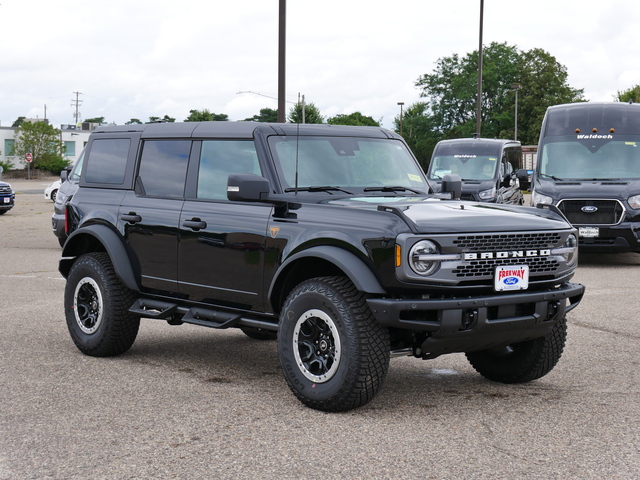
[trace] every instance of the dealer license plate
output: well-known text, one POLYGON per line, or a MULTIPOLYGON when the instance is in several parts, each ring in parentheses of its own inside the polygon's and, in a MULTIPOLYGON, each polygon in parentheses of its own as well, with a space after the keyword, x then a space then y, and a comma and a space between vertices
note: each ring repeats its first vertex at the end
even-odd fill
POLYGON ((494 286, 496 291, 523 290, 528 288, 529 276, 529 265, 509 265, 507 266, 500 266, 496 267, 494 282, 494 286))
POLYGON ((10 203, 10 197, 5 197, 4 199, 4 203, 8 203, 6 204, 10 203))
POLYGON ((582 237, 587 238, 591 238, 598 237, 599 235, 599 227, 579 227, 579 236, 582 237))

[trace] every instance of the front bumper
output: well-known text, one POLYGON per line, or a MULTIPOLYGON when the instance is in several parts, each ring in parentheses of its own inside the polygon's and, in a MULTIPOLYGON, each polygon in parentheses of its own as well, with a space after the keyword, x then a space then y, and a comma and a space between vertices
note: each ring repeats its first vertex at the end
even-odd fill
POLYGON ((423 352, 434 355, 447 353, 476 351, 516 343, 546 335, 558 321, 579 304, 586 288, 580 284, 566 283, 559 288, 540 291, 473 297, 462 297, 446 299, 422 299, 416 300, 381 298, 368 299, 367 302, 378 322, 386 327, 426 332, 427 338, 422 347, 423 352))
POLYGON ((15 195, 13 194, 9 196, 5 195, 0 197, 0 210, 8 210, 12 208, 13 208, 15 201, 15 195))
MULTIPOLYGON (((610 226, 593 225, 599 228, 599 236, 592 238, 579 237, 579 248, 581 252, 588 253, 611 253, 640 252, 640 223, 636 222, 624 222, 618 225, 610 226)), ((578 225, 578 229, 585 225, 578 225)))

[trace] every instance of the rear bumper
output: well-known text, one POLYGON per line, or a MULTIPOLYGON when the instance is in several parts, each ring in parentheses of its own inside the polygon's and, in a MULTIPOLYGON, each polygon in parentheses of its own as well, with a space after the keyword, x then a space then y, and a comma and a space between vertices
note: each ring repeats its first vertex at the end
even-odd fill
POLYGON ((426 332, 428 336, 423 346, 424 353, 439 354, 480 350, 523 341, 546 335, 557 322, 580 303, 586 287, 580 284, 566 283, 561 288, 542 291, 462 298, 413 300, 381 298, 368 299, 367 302, 378 322, 387 327, 426 332))

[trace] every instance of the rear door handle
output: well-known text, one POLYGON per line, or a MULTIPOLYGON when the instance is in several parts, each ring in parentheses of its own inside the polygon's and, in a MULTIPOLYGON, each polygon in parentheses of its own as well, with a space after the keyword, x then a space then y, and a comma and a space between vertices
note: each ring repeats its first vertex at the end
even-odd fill
POLYGON ((142 219, 140 215, 138 215, 134 212, 131 212, 127 214, 123 214, 121 217, 121 220, 133 224, 141 222, 142 219))
POLYGON ((183 226, 187 228, 193 229, 195 231, 201 230, 206 228, 207 226, 206 222, 205 222, 198 218, 193 218, 190 220, 186 220, 183 222, 183 226))

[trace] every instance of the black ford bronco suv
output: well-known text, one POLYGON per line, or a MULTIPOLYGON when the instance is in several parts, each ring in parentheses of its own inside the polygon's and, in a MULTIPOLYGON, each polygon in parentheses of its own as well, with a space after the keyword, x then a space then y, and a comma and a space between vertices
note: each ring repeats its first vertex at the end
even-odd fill
POLYGON ((188 323, 217 328, 237 327, 252 339, 277 339, 278 355, 285 379, 297 398, 312 408, 329 411, 347 410, 369 403, 381 386, 392 356, 409 355, 424 359, 462 351, 476 370, 489 379, 507 383, 526 382, 546 375, 558 362, 566 340, 566 313, 579 304, 585 287, 570 282, 577 264, 577 233, 555 207, 535 208, 459 201, 460 177, 446 176, 441 193, 436 195, 401 136, 382 128, 231 122, 207 122, 99 127, 89 138, 77 192, 67 206, 66 223, 69 233, 58 269, 66 279, 65 312, 69 332, 78 349, 90 356, 109 356, 124 353, 134 344, 141 318, 162 319, 173 325, 188 323))

